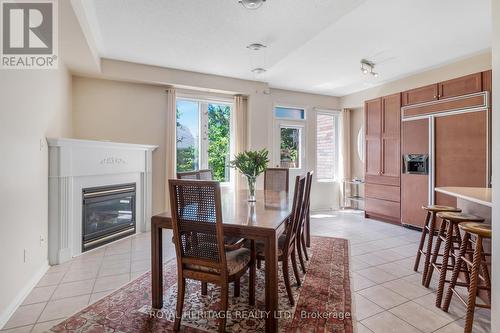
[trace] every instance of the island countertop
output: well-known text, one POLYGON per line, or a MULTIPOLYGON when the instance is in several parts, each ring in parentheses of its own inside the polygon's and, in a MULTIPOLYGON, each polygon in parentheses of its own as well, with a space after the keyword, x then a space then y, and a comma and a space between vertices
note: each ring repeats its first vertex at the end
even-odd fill
POLYGON ((489 207, 492 207, 492 188, 472 187, 438 187, 434 189, 437 192, 456 197, 461 199, 466 200, 482 205, 489 207))

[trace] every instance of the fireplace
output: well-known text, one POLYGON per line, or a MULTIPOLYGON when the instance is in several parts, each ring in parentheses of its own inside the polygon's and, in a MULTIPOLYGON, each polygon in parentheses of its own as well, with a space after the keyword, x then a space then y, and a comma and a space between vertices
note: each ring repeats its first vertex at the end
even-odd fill
POLYGON ((136 230, 136 183, 129 183, 109 186, 86 188, 82 190, 83 201, 82 218, 82 252, 84 252, 127 236, 135 234, 136 230))

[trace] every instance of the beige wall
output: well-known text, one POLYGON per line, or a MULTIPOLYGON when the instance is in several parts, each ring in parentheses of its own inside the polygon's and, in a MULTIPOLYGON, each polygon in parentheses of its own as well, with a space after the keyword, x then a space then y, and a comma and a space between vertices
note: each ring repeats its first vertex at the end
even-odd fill
MULTIPOLYGON (((165 136, 165 113, 166 107, 165 86, 134 82, 122 82, 97 78, 75 77, 73 79, 73 89, 74 137, 83 139, 104 140, 158 145, 160 147, 153 153, 153 213, 164 210, 165 136)), ((273 127, 272 106, 279 104, 305 107, 309 114, 314 114, 313 107, 334 109, 339 105, 338 98, 272 89, 263 89, 261 82, 250 86, 243 86, 249 82, 240 83, 232 86, 249 93, 249 123, 250 149, 267 148, 273 152, 273 127)), ((337 207, 338 198, 337 194, 338 184, 318 184, 316 194, 313 198, 312 207, 323 208, 337 207)), ((308 133, 307 142, 307 169, 315 170, 314 155, 315 151, 313 130, 314 118, 310 117, 307 122, 308 133)), ((225 87, 224 78, 218 77, 216 88, 225 87)), ((204 91, 199 93, 205 95, 210 92, 204 91)), ((187 82, 182 80, 184 89, 187 82)), ((190 94, 197 94, 192 90, 190 94)), ((182 75, 179 79, 185 79, 182 75)), ((262 186, 262 181, 258 184, 262 186)))
POLYGON ((25 295, 47 269, 48 197, 48 153, 45 137, 72 136, 71 116, 71 78, 64 65, 60 63, 60 70, 2 70, 0 76, 0 154, 1 158, 0 187, 0 221, 1 225, 0 240, 0 262, 2 266, 0 276, 0 328, 25 295), (24 260, 24 250, 26 250, 26 264, 24 260))
POLYGON ((364 101, 374 98, 400 92, 414 88, 474 73, 491 69, 491 53, 490 51, 446 65, 442 66, 397 80, 386 83, 379 86, 341 97, 341 102, 343 108, 352 108, 363 107, 364 101))
POLYGON ((351 177, 364 178, 364 162, 360 158, 358 154, 358 134, 359 130, 363 128, 364 124, 364 112, 363 108, 355 108, 351 110, 351 177))
POLYGON ((73 76, 73 117, 74 137, 80 139, 105 140, 119 142, 156 145, 160 147, 153 152, 153 213, 159 213, 164 209, 165 139, 165 111, 167 106, 165 88, 160 86, 148 85, 78 77, 73 76))
POLYGON ((496 106, 500 100, 500 0, 493 0, 492 11, 493 32, 492 39, 493 88, 493 121, 492 128, 493 140, 493 145, 492 149, 493 153, 493 212, 492 216, 493 224, 493 264, 492 268, 493 284, 492 288, 493 292, 492 319, 492 328, 491 332, 500 332, 500 242, 498 241, 500 233, 500 115, 496 106))

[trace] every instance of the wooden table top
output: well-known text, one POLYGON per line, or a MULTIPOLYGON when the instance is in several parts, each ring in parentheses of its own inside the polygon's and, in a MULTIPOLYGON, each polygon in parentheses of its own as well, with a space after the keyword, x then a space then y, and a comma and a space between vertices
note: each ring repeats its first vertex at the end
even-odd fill
MULTIPOLYGON (((261 190, 256 191, 256 202, 248 202, 248 191, 244 190, 237 191, 223 190, 221 192, 223 221, 225 229, 232 227, 257 229, 277 230, 282 224, 291 214, 293 202, 291 196, 285 192, 265 191, 261 190)), ((153 223, 161 223, 166 228, 171 228, 171 216, 170 212, 166 212, 156 215, 152 219, 153 223)))

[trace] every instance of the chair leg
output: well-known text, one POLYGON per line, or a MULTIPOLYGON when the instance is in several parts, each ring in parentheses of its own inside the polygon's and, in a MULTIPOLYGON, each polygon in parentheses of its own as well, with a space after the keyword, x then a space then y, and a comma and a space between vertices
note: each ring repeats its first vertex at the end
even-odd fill
POLYGON ((300 242, 302 246, 303 251, 306 261, 309 261, 309 258, 306 245, 305 233, 304 230, 301 234, 301 238, 300 242))
POLYGON ((432 278, 432 277, 434 269, 434 264, 436 264, 438 256, 442 241, 441 236, 444 236, 446 224, 442 221, 436 241, 434 249, 432 256, 431 262, 429 266, 429 270, 425 278, 425 282, 424 286, 428 289, 432 278))
POLYGON ((290 284, 290 280, 288 266, 288 258, 284 258, 282 266, 283 271, 283 275, 287 293, 289 300, 291 306, 294 306, 294 300, 290 284))
POLYGON ((181 322, 182 318, 183 307, 185 292, 185 279, 181 277, 178 280, 177 300, 176 309, 176 316, 174 322, 174 330, 179 331, 180 329, 181 322))
MULTIPOLYGON (((302 248, 299 239, 296 239, 295 242, 296 246, 293 248, 296 248, 298 255, 301 267, 302 270, 305 275, 306 271, 306 270, 304 261, 302 253, 302 248)), ((295 259, 295 255, 293 255, 292 258, 295 259)), ((294 250, 295 252, 295 249, 294 250)))
POLYGON ((255 292, 256 286, 255 288, 256 278, 256 258, 255 247, 255 243, 252 239, 251 244, 251 259, 249 273, 249 305, 254 306, 255 304, 255 292))
MULTIPOLYGON (((414 267, 414 271, 417 272, 418 270, 419 265, 421 256, 421 250, 422 252, 424 246, 427 233, 428 232, 427 227, 428 227, 431 213, 428 210, 424 226, 422 230, 421 237, 415 260, 414 267)), ((423 276, 425 279, 425 274, 423 276)), ((424 268, 425 270, 425 265, 424 268)))
MULTIPOLYGON (((428 233, 428 238, 426 252, 422 277, 422 284, 425 284, 426 278, 429 272, 430 258, 431 260, 432 250, 433 240, 434 236, 436 221, 436 217, 434 213, 432 213, 428 233)), ((417 268, 418 270, 418 263, 416 263, 417 268)))
POLYGON ((227 282, 225 282, 221 287, 221 294, 220 311, 225 313, 224 314, 220 319, 219 326, 219 330, 217 330, 221 333, 225 332, 226 321, 228 306, 228 302, 229 286, 227 282))
POLYGON ((234 297, 239 297, 240 295, 240 279, 238 279, 234 281, 234 297))
POLYGON ((444 302, 442 307, 443 311, 448 312, 451 299, 453 295, 453 289, 455 288, 459 273, 463 263, 462 258, 466 253, 468 241, 468 235, 469 234, 465 233, 459 252, 457 260, 456 260, 452 275, 450 282, 444 302))
POLYGON ((446 238, 445 246, 443 254, 443 258, 441 266, 436 298, 435 306, 440 308, 441 306, 443 295, 445 282, 448 270, 449 258, 450 253, 453 240, 453 222, 447 222, 448 224, 446 238))
POLYGON ((208 283, 206 282, 201 282, 201 295, 202 295, 206 296, 208 292, 208 283))
POLYGON ((261 269, 262 264, 261 266, 261 260, 259 259, 257 259, 257 268, 260 269, 261 269))
POLYGON ((302 286, 301 285, 301 283, 298 268, 296 257, 295 248, 291 254, 291 256, 292 266, 295 278, 297 282, 298 287, 302 286))
POLYGON ((481 237, 477 237, 476 242, 476 246, 474 251, 472 268, 471 269, 470 280, 471 282, 468 294, 467 305, 467 309, 466 313, 465 322, 464 333, 471 333, 473 325, 474 313, 476 301, 478 285, 478 278, 481 261, 482 243, 481 237))

